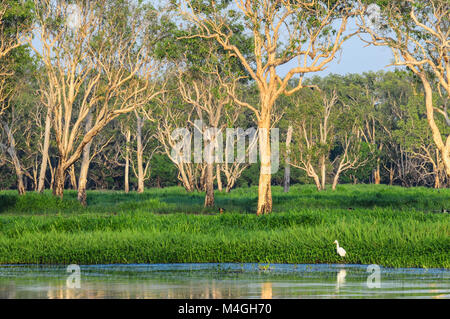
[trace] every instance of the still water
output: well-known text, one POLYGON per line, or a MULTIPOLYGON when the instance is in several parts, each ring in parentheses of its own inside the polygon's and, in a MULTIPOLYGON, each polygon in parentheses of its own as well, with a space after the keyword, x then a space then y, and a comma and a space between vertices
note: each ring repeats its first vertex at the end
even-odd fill
POLYGON ((134 264, 130 265, 81 265, 79 278, 75 273, 67 273, 67 266, 55 265, 0 265, 0 298, 406 298, 450 298, 450 269, 382 268, 378 274, 372 270, 368 272, 367 265, 339 265, 317 264, 309 265, 267 264, 134 264), (76 285, 78 277, 80 288, 70 288, 76 285))

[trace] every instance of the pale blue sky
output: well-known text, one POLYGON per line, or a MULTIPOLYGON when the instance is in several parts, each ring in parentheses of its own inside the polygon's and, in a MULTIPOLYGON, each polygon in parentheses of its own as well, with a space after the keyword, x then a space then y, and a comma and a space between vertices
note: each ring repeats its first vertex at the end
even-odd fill
MULTIPOLYGON (((391 66, 386 68, 386 66, 392 63, 393 57, 390 49, 386 47, 376 47, 372 46, 364 47, 365 43, 358 38, 354 37, 346 42, 343 46, 342 52, 331 62, 328 65, 327 69, 323 71, 315 73, 311 73, 307 76, 317 75, 322 76, 332 73, 343 75, 350 73, 361 73, 369 71, 376 71, 383 70, 387 71, 395 69, 391 66)), ((292 65, 287 64, 287 65, 280 67, 280 73, 282 74, 286 72, 290 67, 295 65, 295 61, 291 61, 292 65)))
MULTIPOLYGON (((344 42, 341 51, 332 62, 330 62, 325 70, 320 72, 305 74, 305 77, 313 76, 315 75, 324 76, 331 73, 343 75, 350 73, 361 73, 369 71, 377 71, 381 70, 390 71, 394 70, 394 66, 385 67, 393 62, 393 56, 390 48, 377 46, 367 46, 359 37, 355 36, 344 42)), ((297 61, 296 59, 278 68, 279 75, 283 76, 293 67, 297 66, 297 61)), ((356 28, 354 22, 349 22, 349 31, 353 32, 356 28)))

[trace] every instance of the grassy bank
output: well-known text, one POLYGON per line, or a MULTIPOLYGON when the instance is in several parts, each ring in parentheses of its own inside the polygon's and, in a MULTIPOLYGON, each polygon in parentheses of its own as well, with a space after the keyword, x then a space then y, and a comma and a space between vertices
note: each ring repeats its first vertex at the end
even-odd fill
POLYGON ((88 208, 77 205, 75 192, 67 191, 63 202, 47 194, 29 194, 20 198, 11 191, 0 192, 0 263, 72 263, 85 264, 110 263, 238 262, 287 263, 348 263, 377 264, 396 267, 429 267, 450 268, 450 216, 440 211, 450 208, 450 190, 361 185, 342 185, 336 192, 328 191, 318 193, 310 186, 294 186, 287 195, 278 187, 274 188, 274 214, 257 218, 254 214, 257 197, 257 188, 237 189, 230 194, 216 192, 216 209, 202 209, 203 193, 187 193, 180 188, 150 189, 143 194, 97 191, 88 193, 88 208), (333 242, 336 238, 347 251, 349 256, 343 259, 337 256, 333 242), (218 215, 218 207, 226 209, 223 215, 218 215))

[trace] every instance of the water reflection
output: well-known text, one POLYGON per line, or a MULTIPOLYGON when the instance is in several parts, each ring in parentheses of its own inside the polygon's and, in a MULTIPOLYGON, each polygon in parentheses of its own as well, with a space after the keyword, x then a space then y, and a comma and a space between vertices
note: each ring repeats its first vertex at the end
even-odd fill
POLYGON ((347 274, 347 273, 345 269, 341 269, 337 274, 336 279, 336 290, 339 291, 339 289, 345 282, 345 278, 347 274))
POLYGON ((450 270, 422 269, 381 269, 381 289, 371 289, 367 287, 366 265, 271 265, 271 270, 263 270, 256 264, 188 264, 140 265, 101 265, 81 266, 81 289, 73 289, 66 287, 67 274, 64 266, 0 266, 0 298, 48 298, 52 299, 75 298, 89 299, 94 298, 195 298, 261 298, 265 299, 276 298, 397 298, 407 297, 450 298, 450 270))

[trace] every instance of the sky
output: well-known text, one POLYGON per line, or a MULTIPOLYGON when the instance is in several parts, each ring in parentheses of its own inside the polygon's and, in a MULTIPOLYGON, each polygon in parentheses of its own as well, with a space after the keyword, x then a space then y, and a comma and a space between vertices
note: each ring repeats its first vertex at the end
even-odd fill
MULTIPOLYGON (((358 37, 354 36, 346 41, 342 46, 342 50, 337 55, 333 61, 328 64, 327 68, 323 71, 313 73, 305 74, 305 77, 317 76, 325 76, 332 73, 342 75, 350 73, 361 73, 369 71, 378 71, 382 70, 387 71, 394 71, 394 66, 386 67, 393 62, 393 56, 390 48, 377 46, 369 46, 358 37)), ((278 68, 279 75, 283 76, 293 67, 297 66, 297 60, 295 59, 278 68)), ((353 32, 354 26, 352 22, 349 29, 353 32)))

